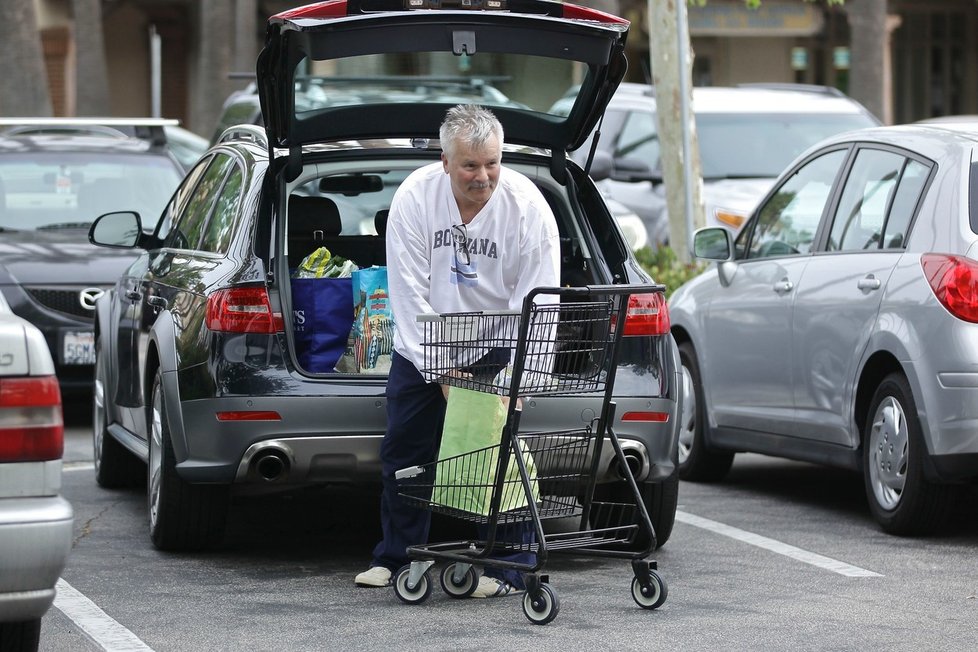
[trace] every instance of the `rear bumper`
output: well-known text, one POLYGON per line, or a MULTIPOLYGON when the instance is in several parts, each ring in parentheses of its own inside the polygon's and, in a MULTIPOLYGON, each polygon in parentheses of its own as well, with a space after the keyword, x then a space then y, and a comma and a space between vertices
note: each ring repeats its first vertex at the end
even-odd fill
POLYGON ((55 596, 55 586, 67 560, 71 548, 73 523, 73 511, 69 502, 59 496, 36 498, 0 498, 0 620, 11 621, 28 620, 42 617, 51 605, 55 596))

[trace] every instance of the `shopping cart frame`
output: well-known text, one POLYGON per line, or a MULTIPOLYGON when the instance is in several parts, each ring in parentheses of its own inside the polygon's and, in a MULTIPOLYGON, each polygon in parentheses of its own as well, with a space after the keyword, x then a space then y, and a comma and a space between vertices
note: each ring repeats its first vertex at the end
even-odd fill
POLYGON ((665 286, 635 284, 533 289, 524 300, 521 311, 492 311, 418 316, 426 326, 426 377, 444 384, 508 396, 508 408, 498 447, 488 512, 472 513, 434 501, 436 465, 465 465, 468 456, 485 454, 490 448, 396 472, 402 499, 428 510, 487 525, 485 538, 412 545, 406 549, 411 562, 397 571, 393 581, 396 595, 404 602, 415 605, 428 599, 432 584, 427 571, 438 561, 448 562, 441 574, 441 586, 450 597, 468 598, 478 585, 479 566, 515 570, 523 573, 527 589, 523 602, 524 614, 537 625, 551 622, 559 610, 559 601, 547 575, 541 574, 550 553, 571 552, 577 555, 630 559, 633 571, 632 597, 641 608, 656 609, 665 602, 668 587, 657 571, 657 562, 648 558, 657 545, 655 531, 637 483, 613 427, 616 405, 612 397, 631 296, 665 292, 665 286), (577 430, 520 433, 521 398, 584 393, 603 394, 600 413, 589 427, 577 430), (601 356, 582 373, 560 373, 543 363, 544 371, 527 364, 529 360, 557 359, 556 348, 540 351, 545 342, 557 347, 547 336, 555 334, 564 314, 586 314, 593 309, 592 333, 575 341, 575 356, 601 356), (457 359, 466 344, 477 351, 470 359, 500 343, 516 345, 511 360, 512 372, 502 380, 452 372, 468 363, 457 359), (593 499, 606 438, 635 503, 602 503, 593 499), (444 337, 445 323, 464 324, 466 319, 492 331, 488 339, 483 329, 470 342, 444 337), (535 535, 533 543, 499 541, 499 527, 520 522, 531 523, 535 535), (503 499, 511 494, 514 480, 508 464, 515 460, 525 505, 503 511, 503 499), (549 502, 539 485, 559 483, 565 479, 565 487, 579 492, 575 506, 559 495, 549 502), (580 529, 546 534, 542 521, 553 518, 580 518, 580 529), (535 552, 533 564, 493 558, 494 552, 535 552), (559 472, 529 468, 527 458, 540 460, 542 455, 559 472), (623 549, 643 533, 647 544, 639 550, 623 549), (543 441, 528 457, 527 441, 543 441), (502 336, 497 335, 510 321, 517 325, 502 336), (635 522, 612 524, 615 515, 635 522), (437 342, 430 329, 443 336, 437 342), (624 518, 628 507, 635 512, 624 518), (595 341, 604 347, 598 352, 595 341))

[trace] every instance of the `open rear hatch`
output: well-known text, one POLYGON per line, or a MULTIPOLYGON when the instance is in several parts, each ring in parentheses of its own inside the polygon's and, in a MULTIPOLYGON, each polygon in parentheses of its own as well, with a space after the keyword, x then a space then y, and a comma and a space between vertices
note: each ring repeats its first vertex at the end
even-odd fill
POLYGON ((270 18, 265 47, 258 60, 257 80, 270 149, 286 148, 297 165, 301 146, 329 141, 404 138, 436 138, 439 125, 449 107, 462 102, 490 106, 504 125, 506 143, 550 149, 562 162, 566 151, 579 148, 597 122, 627 69, 624 48, 629 21, 594 10, 547 0, 331 0, 280 13, 270 18), (565 106, 574 97, 572 111, 550 112, 555 102, 565 106))

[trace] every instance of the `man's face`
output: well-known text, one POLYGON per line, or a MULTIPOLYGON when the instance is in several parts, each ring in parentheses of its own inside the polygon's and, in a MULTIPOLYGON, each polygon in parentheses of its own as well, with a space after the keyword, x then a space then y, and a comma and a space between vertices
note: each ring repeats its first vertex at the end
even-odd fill
POLYGON ((478 209, 488 201, 497 184, 500 172, 501 148, 497 138, 492 137, 481 146, 473 147, 466 143, 458 143, 455 151, 451 157, 442 152, 442 160, 445 171, 450 177, 453 193, 461 209, 478 209))

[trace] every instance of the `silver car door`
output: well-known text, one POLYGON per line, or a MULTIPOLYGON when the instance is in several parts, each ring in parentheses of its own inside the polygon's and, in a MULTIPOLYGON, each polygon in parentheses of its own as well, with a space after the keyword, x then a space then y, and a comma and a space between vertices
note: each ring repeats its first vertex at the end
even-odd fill
POLYGON ((897 152, 863 147, 857 150, 831 221, 823 253, 816 255, 806 269, 797 289, 792 329, 795 335, 793 384, 800 436, 853 447, 859 443, 852 408, 857 374, 863 363, 887 282, 894 267, 902 256, 907 227, 929 173, 929 167, 897 152))
POLYGON ((703 361, 705 390, 709 394, 718 426, 790 435, 795 431, 792 351, 793 347, 792 314, 797 287, 810 260, 819 224, 830 198, 835 178, 846 157, 846 150, 838 149, 810 160, 789 176, 759 207, 742 260, 719 288, 712 302, 706 328, 711 354, 703 361))

